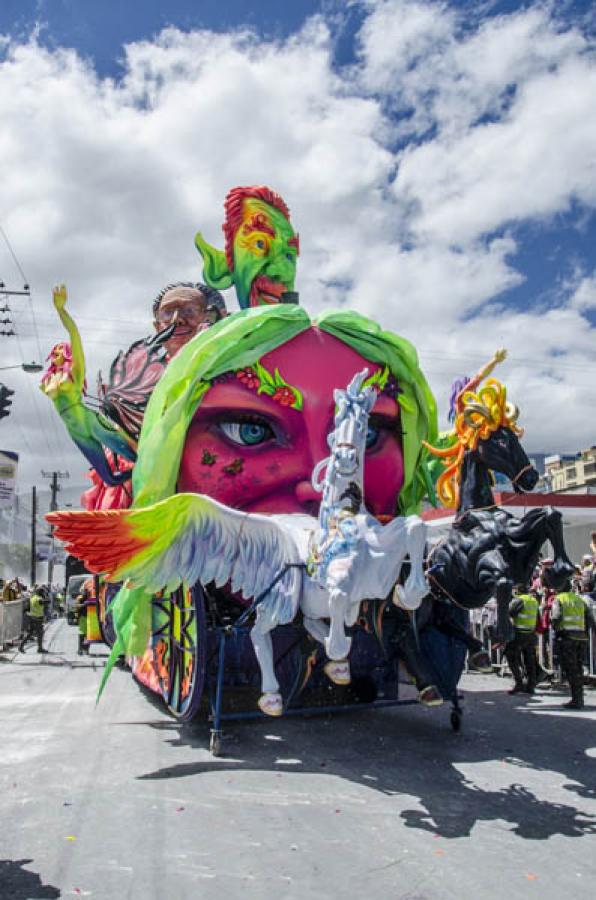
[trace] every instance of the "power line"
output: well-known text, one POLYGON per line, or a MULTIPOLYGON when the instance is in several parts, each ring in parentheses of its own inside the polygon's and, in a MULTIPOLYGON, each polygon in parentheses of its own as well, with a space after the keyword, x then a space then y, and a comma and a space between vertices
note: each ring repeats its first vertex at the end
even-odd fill
POLYGON ((33 307, 32 297, 30 292, 29 297, 29 305, 37 347, 38 353, 38 359, 41 364, 43 358, 37 326, 37 324, 33 307))
MULTIPOLYGON (((32 387, 28 379, 26 382, 29 393, 32 397, 33 407, 35 411, 41 431, 43 432, 44 437, 50 456, 52 455, 52 451, 50 445, 48 437, 47 429, 44 428, 38 406, 37 406, 35 393, 31 394, 31 389, 32 387)), ((18 348, 22 363, 24 363, 24 356, 22 346, 19 335, 17 330, 16 335, 18 348)))
POLYGON ((0 232, 3 237, 11 255, 23 279, 25 285, 27 290, 28 281, 22 268, 11 244, 5 231, 0 223, 0 232))
MULTIPOLYGON (((434 351, 428 351, 417 348, 419 357, 429 357, 441 361, 448 361, 452 360, 460 362, 463 368, 469 368, 468 363, 475 360, 479 362, 485 362, 487 359, 486 355, 469 354, 466 352, 465 356, 458 354, 447 354, 434 351)), ((528 354, 523 357, 523 360, 529 363, 537 363, 543 367, 555 368, 563 368, 577 370, 583 370, 593 372, 594 364, 587 363, 586 365, 571 363, 559 362, 559 357, 551 357, 550 360, 528 354)), ((512 354, 507 355, 506 363, 515 363, 518 368, 521 366, 521 359, 512 354)))
MULTIPOLYGON (((24 283, 24 292, 28 295, 31 318, 38 352, 38 358, 41 363, 43 357, 35 315, 27 278, 21 265, 14 249, 1 223, 0 224, 0 232, 7 246, 15 264, 23 279, 24 283)), ((36 400, 37 400, 35 392, 33 394, 33 405, 50 454, 52 454, 46 428, 44 429, 42 420, 36 400)), ((63 444, 60 438, 53 415, 50 417, 51 427, 58 454, 59 456, 63 449, 63 444)), ((16 336, 22 363, 25 361, 22 346, 18 331, 15 327, 15 336, 16 336)), ((31 385, 27 384, 30 390, 31 385)))

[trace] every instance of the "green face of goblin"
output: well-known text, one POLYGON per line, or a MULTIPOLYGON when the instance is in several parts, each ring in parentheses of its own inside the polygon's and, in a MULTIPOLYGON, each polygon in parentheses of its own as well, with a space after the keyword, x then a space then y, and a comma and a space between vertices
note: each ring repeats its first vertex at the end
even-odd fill
POLYGON ((196 236, 195 243, 204 260, 204 279, 210 286, 222 289, 234 285, 241 308, 284 302, 296 302, 294 291, 297 258, 299 250, 299 240, 285 214, 280 210, 256 197, 245 197, 242 202, 240 215, 233 227, 233 237, 227 254, 214 248, 205 242, 200 234, 196 236))

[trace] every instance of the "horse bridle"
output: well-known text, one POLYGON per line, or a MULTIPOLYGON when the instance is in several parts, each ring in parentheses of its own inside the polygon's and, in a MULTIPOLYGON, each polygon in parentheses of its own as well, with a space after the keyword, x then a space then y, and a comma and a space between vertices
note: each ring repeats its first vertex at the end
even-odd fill
MULTIPOLYGON (((520 478, 528 471, 532 470, 534 468, 531 463, 529 463, 521 469, 511 480, 511 482, 514 486, 520 478)), ((523 488, 520 489, 523 490, 523 488)))

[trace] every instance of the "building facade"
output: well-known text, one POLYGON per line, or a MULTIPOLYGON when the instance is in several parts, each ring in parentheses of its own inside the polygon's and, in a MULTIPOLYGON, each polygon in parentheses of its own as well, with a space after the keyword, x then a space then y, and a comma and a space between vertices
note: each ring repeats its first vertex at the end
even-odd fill
POLYGON ((555 493, 578 493, 585 494, 596 493, 596 446, 581 451, 572 456, 555 455, 546 457, 545 462, 545 472, 544 479, 547 489, 555 493))

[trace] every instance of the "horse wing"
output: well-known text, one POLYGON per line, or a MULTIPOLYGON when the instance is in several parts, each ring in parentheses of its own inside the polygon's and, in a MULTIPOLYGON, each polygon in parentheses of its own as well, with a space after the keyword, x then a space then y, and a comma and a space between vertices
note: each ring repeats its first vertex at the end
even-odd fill
MULTIPOLYGON (((187 584, 215 582, 218 587, 230 582, 232 591, 241 591, 246 598, 257 596, 268 589, 276 578, 288 565, 302 563, 296 543, 289 528, 281 526, 273 517, 239 512, 201 494, 178 494, 147 508, 90 512, 54 512, 45 516, 56 528, 55 535, 65 541, 67 550, 83 560, 90 571, 106 573, 109 581, 129 581, 132 586, 142 587, 149 592, 173 591, 183 582, 187 584)), ((270 599, 273 603, 295 592, 297 569, 289 569, 272 589, 270 599)))

